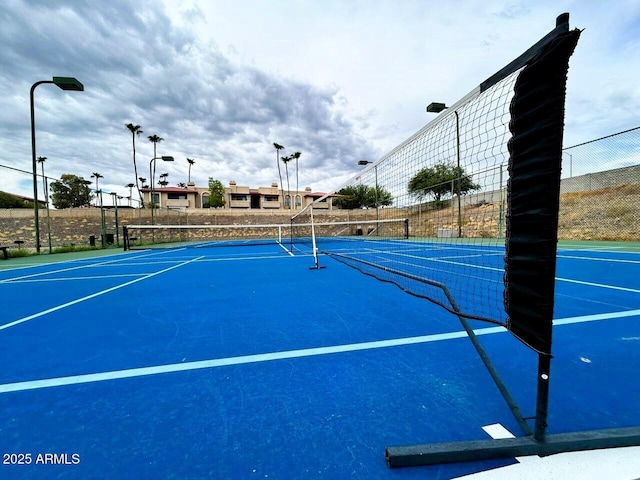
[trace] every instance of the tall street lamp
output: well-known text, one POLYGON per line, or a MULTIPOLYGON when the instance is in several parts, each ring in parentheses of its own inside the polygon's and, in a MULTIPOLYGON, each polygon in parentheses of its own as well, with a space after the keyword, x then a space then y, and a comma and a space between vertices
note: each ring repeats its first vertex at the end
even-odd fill
POLYGON ((154 177, 153 172, 155 172, 155 162, 158 158, 165 162, 170 161, 174 161, 174 156, 161 156, 159 157, 153 157, 150 162, 150 166, 149 168, 151 181, 150 182, 151 187, 150 188, 150 194, 151 216, 151 224, 154 225, 154 212, 155 208, 154 197, 154 177))
POLYGON ((135 185, 132 183, 130 183, 125 186, 125 187, 129 188, 130 192, 130 194, 128 198, 128 206, 131 207, 132 189, 135 185))
POLYGON ((118 200, 124 198, 113 192, 109 194, 112 196, 112 204, 114 208, 115 212, 115 228, 116 246, 120 247, 119 240, 119 233, 118 210, 118 200))
MULTIPOLYGON (((91 178, 95 178, 96 188, 96 192, 100 191, 99 184, 99 180, 100 178, 104 178, 104 176, 97 172, 94 172, 91 176, 91 178)), ((100 195, 100 203, 99 205, 102 209, 102 198, 100 195)), ((98 206, 98 198, 96 198, 96 206, 98 206)))
POLYGON ((30 90, 30 105, 31 127, 32 155, 32 170, 33 174, 34 204, 35 233, 36 241, 36 251, 40 253, 39 219, 38 214, 38 200, 37 177, 36 143, 35 134, 35 123, 34 92, 36 87, 42 84, 54 84, 63 90, 74 91, 84 91, 84 85, 73 77, 53 77, 52 80, 47 80, 39 81, 33 84, 30 90))
MULTIPOLYGON (((458 211, 458 238, 461 238, 462 234, 462 222, 461 199, 461 193, 460 189, 462 178, 458 179, 456 191, 458 211)), ((456 122, 456 148, 457 166, 458 172, 461 172, 460 165, 460 139, 459 116, 458 111, 454 110, 456 122)), ((433 102, 426 107, 426 111, 430 113, 439 113, 448 108, 445 103, 433 102)), ((453 188, 452 190, 452 196, 453 194, 453 188)))
MULTIPOLYGON (((376 217, 376 221, 379 222, 379 201, 378 194, 379 196, 378 178, 377 165, 374 165, 375 183, 375 199, 376 217)), ((358 165, 365 166, 375 162, 364 160, 358 161, 358 165)), ((378 235, 379 223, 376 223, 376 235, 378 235)))

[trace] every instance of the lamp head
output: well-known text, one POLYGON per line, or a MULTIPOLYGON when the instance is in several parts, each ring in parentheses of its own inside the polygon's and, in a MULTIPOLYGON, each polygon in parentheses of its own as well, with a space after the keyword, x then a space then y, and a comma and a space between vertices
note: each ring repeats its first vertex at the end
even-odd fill
POLYGON ((53 83, 63 90, 74 91, 84 91, 84 85, 74 77, 53 77, 53 83))
POLYGON ((432 102, 426 107, 426 111, 430 113, 439 113, 445 109, 448 108, 444 103, 436 102, 432 102))

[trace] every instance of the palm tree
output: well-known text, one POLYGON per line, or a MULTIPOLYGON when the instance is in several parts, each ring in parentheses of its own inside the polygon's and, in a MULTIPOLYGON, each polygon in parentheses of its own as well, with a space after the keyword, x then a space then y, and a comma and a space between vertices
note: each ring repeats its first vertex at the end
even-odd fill
MULTIPOLYGON (((295 159, 296 175, 296 190, 295 188, 296 197, 296 199, 299 191, 298 172, 298 161, 301 155, 301 153, 297 151, 291 156, 295 159)), ((295 203, 294 201, 294 205, 295 207, 295 203)))
POLYGON ((279 151, 283 149, 284 148, 283 146, 276 143, 273 143, 274 148, 275 146, 277 157, 277 165, 280 183, 279 186, 280 184, 281 191, 283 188, 282 179, 280 165, 279 151))
MULTIPOLYGON (((158 143, 164 140, 164 138, 160 137, 159 136, 154 134, 155 135, 149 136, 148 137, 149 141, 153 143, 154 145, 154 153, 153 158, 155 159, 157 156, 157 143, 158 143)), ((154 171, 151 173, 151 177, 150 184, 153 185, 153 183, 155 175, 155 162, 153 162, 154 167, 154 171)))
POLYGON ((147 187, 146 183, 147 179, 143 177, 139 177, 139 180, 142 184, 142 188, 147 188, 147 187))
POLYGON ((141 207, 144 207, 142 194, 140 191, 140 187, 138 183, 138 176, 136 158, 135 140, 137 135, 139 135, 143 133, 142 127, 139 125, 134 125, 131 123, 125 125, 125 127, 131 131, 132 135, 133 152, 133 156, 134 172, 136 180, 136 186, 139 194, 141 207))
POLYGON ((195 164, 195 160, 193 159, 188 158, 186 159, 189 165, 188 174, 188 183, 190 183, 190 174, 192 165, 195 164))
POLYGON ((163 187, 167 185, 168 185, 169 182, 168 182, 167 178, 169 174, 167 173, 162 173, 160 176, 159 185, 163 187))
MULTIPOLYGON (((99 178, 104 178, 100 173, 96 172, 94 172, 91 176, 91 178, 95 178, 96 188, 96 193, 98 193, 99 189, 99 178)), ((98 198, 95 199, 98 201, 98 198)))
POLYGON ((287 189, 289 201, 289 209, 291 209, 291 197, 290 186, 288 170, 288 162, 293 159, 293 156, 289 156, 287 157, 282 157, 281 160, 285 165, 287 184, 287 189))

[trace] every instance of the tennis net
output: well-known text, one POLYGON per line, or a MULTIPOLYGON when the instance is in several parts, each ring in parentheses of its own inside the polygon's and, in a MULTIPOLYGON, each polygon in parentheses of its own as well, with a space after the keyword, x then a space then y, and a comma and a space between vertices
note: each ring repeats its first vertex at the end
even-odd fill
MULTIPOLYGON (((435 302, 460 317, 503 325, 524 343, 539 352, 550 354, 559 191, 566 77, 569 60, 580 34, 569 30, 567 24, 559 24, 555 30, 447 109, 443 103, 431 103, 426 110, 439 116, 377 161, 359 161, 365 169, 293 217, 292 223, 323 224, 327 209, 314 211, 314 205, 329 203, 331 212, 341 211, 353 216, 367 215, 369 224, 380 225, 388 219, 408 218, 408 239, 380 246, 362 245, 348 249, 335 242, 313 245, 314 255, 326 255, 383 280, 395 283, 404 290, 435 302)), ((292 243, 299 241, 292 226, 292 243)), ((302 243, 307 242, 308 235, 300 235, 302 243)))
POLYGON ((289 236, 289 225, 272 224, 240 225, 215 224, 211 225, 128 225, 123 228, 125 250, 185 248, 201 248, 229 246, 280 244, 289 236))

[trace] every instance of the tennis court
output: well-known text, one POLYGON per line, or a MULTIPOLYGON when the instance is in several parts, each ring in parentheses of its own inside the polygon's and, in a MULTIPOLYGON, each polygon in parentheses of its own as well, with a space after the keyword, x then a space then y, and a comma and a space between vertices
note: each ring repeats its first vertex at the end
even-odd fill
MULTIPOLYGON (((145 250, 40 264, 18 259, 0 264, 0 291, 4 304, 0 333, 0 404, 4 417, 0 441, 5 463, 16 463, 20 454, 30 454, 30 465, 1 465, 2 478, 451 478, 518 463, 514 460, 391 469, 385 463, 386 446, 489 438, 483 426, 499 424, 517 436, 522 433, 454 315, 430 301, 405 293, 394 284, 379 281, 327 256, 319 256, 324 269, 313 269, 313 257, 301 249, 292 253, 276 243, 267 245, 145 250)), ((637 275, 640 249, 635 244, 562 244, 558 253, 554 341, 549 417, 549 433, 640 425, 640 388, 635 380, 640 359, 640 280, 637 275)), ((471 323, 526 416, 534 416, 536 356, 503 328, 482 322, 471 323)), ((472 245, 444 248, 436 244, 430 261, 413 267, 445 271, 450 265, 475 271, 459 289, 485 290, 496 274, 484 266, 496 256, 496 247, 472 245)))

